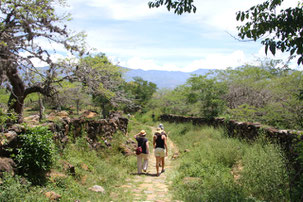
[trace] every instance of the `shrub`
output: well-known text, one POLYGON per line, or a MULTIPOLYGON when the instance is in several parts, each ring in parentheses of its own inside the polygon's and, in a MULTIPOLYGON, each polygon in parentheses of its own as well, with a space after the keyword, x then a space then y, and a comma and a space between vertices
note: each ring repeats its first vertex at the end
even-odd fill
POLYGON ((20 146, 17 150, 17 154, 13 157, 18 166, 19 171, 25 176, 29 178, 29 180, 35 184, 44 182, 44 177, 45 173, 49 170, 53 162, 54 144, 52 138, 52 133, 45 127, 40 126, 33 128, 27 128, 25 134, 21 134, 19 137, 20 142, 20 146))

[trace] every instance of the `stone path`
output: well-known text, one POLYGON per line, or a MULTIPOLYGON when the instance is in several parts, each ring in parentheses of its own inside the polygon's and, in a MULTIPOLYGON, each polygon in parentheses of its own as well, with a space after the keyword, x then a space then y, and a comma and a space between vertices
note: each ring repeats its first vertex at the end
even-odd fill
MULTIPOLYGON (((172 157, 175 153, 179 153, 177 149, 174 145, 172 141, 168 137, 168 157, 165 158, 165 172, 160 175, 161 176, 156 176, 156 166, 155 168, 156 161, 152 151, 149 157, 149 164, 148 169, 146 174, 140 175, 136 175, 133 177, 126 180, 127 184, 121 186, 125 192, 129 192, 133 197, 134 201, 161 201, 165 202, 172 201, 172 195, 169 189, 169 184, 172 184, 167 177, 173 170, 175 166, 172 161, 172 157)), ((153 134, 154 134, 156 128, 152 128, 153 134)), ((152 141, 149 146, 152 147, 152 141)))

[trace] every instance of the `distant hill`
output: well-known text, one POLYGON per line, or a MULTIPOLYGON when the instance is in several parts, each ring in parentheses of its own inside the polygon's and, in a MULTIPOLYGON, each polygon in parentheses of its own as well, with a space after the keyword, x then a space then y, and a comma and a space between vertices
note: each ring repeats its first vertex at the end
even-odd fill
POLYGON ((149 70, 133 69, 125 68, 128 70, 125 75, 124 77, 126 81, 131 81, 133 77, 140 77, 147 81, 155 83, 159 89, 166 88, 173 89, 179 85, 180 85, 184 84, 189 77, 193 74, 202 75, 204 75, 210 71, 212 69, 201 69, 191 72, 171 71, 153 70, 149 70))

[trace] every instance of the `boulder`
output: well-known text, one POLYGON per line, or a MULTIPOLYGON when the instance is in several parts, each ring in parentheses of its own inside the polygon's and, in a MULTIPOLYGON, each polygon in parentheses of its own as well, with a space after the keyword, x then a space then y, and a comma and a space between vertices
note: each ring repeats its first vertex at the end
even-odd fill
POLYGON ((66 111, 59 111, 61 112, 57 112, 56 115, 57 116, 62 117, 60 118, 67 117, 69 116, 69 113, 66 111))
POLYGON ((20 124, 15 124, 11 126, 7 129, 10 131, 14 131, 18 134, 24 132, 25 130, 25 126, 20 124))
POLYGON ((62 196, 52 191, 48 192, 47 191, 44 195, 49 199, 52 200, 59 200, 61 197, 62 196))
POLYGON ((2 176, 3 172, 7 172, 13 175, 14 175, 15 171, 16 164, 15 163, 11 158, 1 158, 0 156, 0 176, 2 176))
POLYGON ((38 115, 30 115, 32 116, 25 117, 24 120, 25 123, 36 125, 40 123, 39 122, 40 116, 38 115))
POLYGON ((89 188, 89 190, 96 192, 98 192, 105 193, 105 189, 101 186, 97 185, 93 185, 95 186, 89 188))
POLYGON ((8 132, 1 134, 0 135, 0 146, 5 145, 9 145, 13 142, 17 140, 17 133, 14 131, 8 131, 8 132))

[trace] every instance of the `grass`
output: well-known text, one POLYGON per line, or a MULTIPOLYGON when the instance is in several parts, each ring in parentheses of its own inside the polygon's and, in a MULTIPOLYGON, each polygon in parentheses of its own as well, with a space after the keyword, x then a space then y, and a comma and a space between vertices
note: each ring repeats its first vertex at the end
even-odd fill
POLYGON ((258 140, 253 143, 249 143, 235 139, 225 137, 223 129, 215 129, 211 127, 201 127, 190 124, 171 124, 165 123, 166 130, 170 131, 169 136, 178 146, 181 152, 181 156, 178 169, 174 175, 172 188, 176 198, 186 201, 290 201, 289 191, 288 176, 285 159, 281 150, 277 145, 271 144, 262 139, 258 140), (182 152, 185 150, 190 152, 182 152))
MULTIPOLYGON (((150 126, 143 124, 134 117, 130 120, 127 135, 119 133, 115 134, 110 142, 112 147, 106 147, 101 139, 100 142, 104 147, 100 149, 96 150, 90 148, 85 138, 78 138, 68 143, 64 149, 59 146, 55 152, 55 162, 51 169, 54 175, 48 179, 45 185, 41 186, 36 186, 32 185, 23 178, 17 176, 13 177, 6 174, 2 180, 5 184, 0 185, 0 201, 50 201, 43 195, 49 191, 53 191, 61 196, 60 201, 132 201, 133 199, 129 193, 121 191, 120 185, 126 184, 126 179, 132 177, 131 173, 136 173, 136 156, 124 156, 120 150, 120 146, 130 140, 134 141, 136 140, 132 137, 143 129, 147 132, 147 138, 151 141, 152 133, 150 126), (97 193, 89 190, 89 188, 95 185, 101 186, 105 189, 105 193, 97 193), (71 175, 63 165, 67 162, 75 167, 75 176, 71 175)), ((150 125, 155 125, 148 116, 145 116, 150 125)), ((152 147, 151 142, 149 147, 152 147)))
POLYGON ((2 179, 5 183, 4 185, 0 185, 0 201, 49 201, 43 194, 49 191, 53 191, 61 196, 60 201, 74 201, 78 200, 83 201, 120 201, 130 201, 132 200, 131 196, 123 192, 119 192, 119 186, 125 183, 126 178, 130 177, 130 173, 136 172, 136 160, 135 156, 126 157, 118 150, 120 143, 125 143, 128 137, 120 133, 116 133, 111 143, 113 146, 99 150, 92 150, 84 138, 78 138, 74 143, 70 142, 63 151, 57 151, 55 164, 52 167, 52 173, 56 174, 55 176, 50 178, 44 186, 32 186, 29 184, 24 185, 24 179, 17 176, 13 177, 7 175, 2 179), (64 162, 67 162, 75 167, 75 176, 71 175, 64 167, 64 162), (89 188, 95 185, 101 186, 105 189, 105 193, 97 193, 89 190, 89 188))

